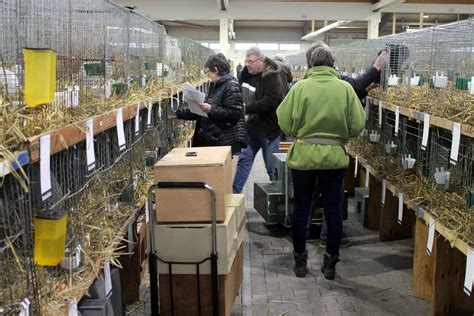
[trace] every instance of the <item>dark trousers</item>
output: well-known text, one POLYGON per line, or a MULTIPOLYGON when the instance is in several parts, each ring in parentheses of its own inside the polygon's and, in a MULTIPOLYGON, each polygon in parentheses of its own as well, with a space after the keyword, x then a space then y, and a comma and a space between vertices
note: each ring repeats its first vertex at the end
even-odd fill
POLYGON ((306 250, 306 231, 311 207, 312 199, 316 181, 318 181, 323 200, 324 213, 327 223, 327 245, 326 252, 331 255, 338 255, 341 241, 342 229, 341 205, 343 180, 345 175, 345 169, 329 170, 301 170, 291 169, 293 179, 294 197, 294 202, 293 223, 292 227, 293 233, 293 243, 295 252, 302 253, 306 250))

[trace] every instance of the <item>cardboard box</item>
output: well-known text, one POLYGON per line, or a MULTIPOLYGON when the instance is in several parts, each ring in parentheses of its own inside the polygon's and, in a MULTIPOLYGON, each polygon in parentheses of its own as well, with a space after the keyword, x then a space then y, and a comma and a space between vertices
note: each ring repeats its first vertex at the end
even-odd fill
MULTIPOLYGON (((198 262, 210 256, 211 252, 211 240, 212 224, 194 224, 185 223, 181 224, 163 224, 155 225, 154 232, 155 243, 158 256, 165 261, 182 262, 198 262)), ((238 248, 236 243, 238 234, 235 223, 236 207, 230 207, 225 222, 217 224, 218 274, 228 274, 230 270, 238 248)), ((181 265, 173 264, 172 269, 173 273, 180 274, 196 274, 196 265, 181 265)), ((210 264, 209 260, 200 265, 200 274, 211 274, 210 264)), ((168 264, 158 261, 158 269, 159 273, 168 273, 169 269, 168 264)))
MULTIPOLYGON (((172 277, 172 281, 174 305, 174 315, 199 315, 198 304, 197 275, 174 275, 172 277)), ((238 250, 228 275, 219 275, 219 315, 231 315, 235 299, 242 283, 243 271, 243 245, 238 250)), ((212 298, 211 275, 200 275, 199 281, 200 289, 201 311, 202 315, 212 315, 212 298)), ((171 315, 170 282, 168 274, 159 274, 160 294, 160 309, 161 315, 171 315)))
MULTIPOLYGON (((214 189, 216 197, 216 203, 217 221, 222 222, 225 220, 225 198, 232 194, 232 180, 231 151, 230 146, 216 147, 175 148, 154 165, 154 178, 155 182, 171 181, 174 182, 204 182, 210 185, 214 189)), ((211 222, 211 201, 209 192, 207 190, 191 189, 159 189, 156 191, 157 197, 157 220, 160 222, 211 222)))
POLYGON ((245 237, 246 231, 246 217, 245 200, 243 194, 233 194, 229 200, 228 205, 232 207, 235 207, 236 215, 235 217, 236 221, 237 240, 236 244, 238 249, 242 242, 245 237))

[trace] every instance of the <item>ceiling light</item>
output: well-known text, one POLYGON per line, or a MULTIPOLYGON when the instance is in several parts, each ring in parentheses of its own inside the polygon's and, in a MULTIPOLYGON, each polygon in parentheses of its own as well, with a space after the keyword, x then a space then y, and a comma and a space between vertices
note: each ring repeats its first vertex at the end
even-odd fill
POLYGON ((429 15, 423 15, 423 18, 429 18, 429 15))

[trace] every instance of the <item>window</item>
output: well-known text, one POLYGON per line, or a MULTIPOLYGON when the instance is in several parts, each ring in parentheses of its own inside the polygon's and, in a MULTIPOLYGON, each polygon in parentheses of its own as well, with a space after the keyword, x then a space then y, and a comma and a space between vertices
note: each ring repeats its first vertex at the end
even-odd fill
POLYGON ((235 43, 235 49, 238 50, 246 50, 252 47, 256 46, 256 43, 235 43))
POLYGON ((263 50, 273 50, 278 51, 279 47, 278 49, 279 44, 277 43, 259 43, 258 42, 257 47, 263 50))
POLYGON ((200 43, 202 46, 209 47, 209 43, 207 42, 202 42, 200 43))
POLYGON ((215 50, 221 49, 220 48, 220 43, 209 43, 209 48, 215 50))
POLYGON ((299 44, 280 44, 280 50, 287 51, 295 50, 296 51, 300 51, 301 49, 301 45, 299 44))

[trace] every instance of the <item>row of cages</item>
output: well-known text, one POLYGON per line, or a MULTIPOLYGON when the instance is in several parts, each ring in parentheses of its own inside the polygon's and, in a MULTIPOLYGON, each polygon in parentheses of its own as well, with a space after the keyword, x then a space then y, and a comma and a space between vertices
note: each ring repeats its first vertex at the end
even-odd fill
MULTIPOLYGON (((336 66, 341 75, 356 78, 365 72, 373 63, 378 54, 382 51, 387 51, 390 60, 381 69, 380 87, 370 91, 370 95, 391 103, 408 107, 418 111, 451 119, 462 124, 474 125, 473 105, 474 85, 473 81, 474 73, 474 35, 472 31, 474 27, 474 18, 462 21, 424 29, 413 32, 409 32, 391 35, 369 40, 359 41, 331 48, 336 60, 336 66)), ((292 55, 286 58, 298 78, 302 78, 307 66, 305 54, 292 55)))
MULTIPOLYGON (((16 315, 20 314, 49 315, 64 314, 64 309, 80 293, 86 292, 90 282, 88 276, 101 270, 106 259, 115 262, 117 241, 123 240, 122 225, 144 205, 146 192, 152 180, 152 167, 155 161, 176 146, 183 146, 194 129, 193 123, 171 118, 171 112, 184 101, 178 85, 188 81, 195 86, 204 81, 203 65, 213 51, 189 39, 176 39, 167 35, 164 27, 131 11, 104 0, 1 0, 0 5, 0 141, 0 169, 5 170, 4 159, 15 160, 16 151, 29 153, 33 150, 28 141, 33 136, 47 135, 52 130, 90 119, 97 115, 143 101, 154 104, 139 110, 137 117, 123 122, 123 131, 126 147, 119 146, 120 140, 118 126, 103 131, 93 136, 95 163, 93 169, 88 163, 87 139, 50 155, 50 196, 44 199, 41 182, 45 180, 40 159, 2 176, 0 187, 0 315, 16 315)), ((207 83, 200 86, 206 92, 207 83)))
MULTIPOLYGON (((193 122, 168 118, 174 109, 169 101, 152 105, 151 122, 148 121, 148 108, 140 110, 138 128, 134 118, 123 122, 126 147, 119 146, 118 128, 110 128, 94 136, 95 166, 91 169, 87 159, 86 140, 50 156, 51 197, 42 199, 41 182, 45 177, 39 161, 22 167, 29 181, 26 190, 11 173, 3 177, 0 198, 0 315, 17 315, 26 310, 35 315, 63 315, 78 293, 88 289, 90 281, 87 277, 102 270, 105 260, 114 261, 120 254, 127 253, 126 249, 116 249, 118 241, 122 241, 124 237, 123 224, 130 218, 139 213, 145 202, 147 191, 153 181, 153 164, 172 148, 186 145, 194 128, 193 122)), ((182 93, 175 97, 182 102, 182 93)), ((209 85, 205 84, 202 88, 205 92, 209 85)))
POLYGON ((207 58, 215 52, 187 38, 173 38, 167 35, 163 26, 129 10, 105 0, 1 0, 0 8, 0 117, 5 126, 15 126, 0 135, 0 143, 9 149, 16 148, 28 138, 87 118, 121 106, 137 99, 152 98, 165 94, 183 82, 196 82, 205 79, 202 69, 207 58))

